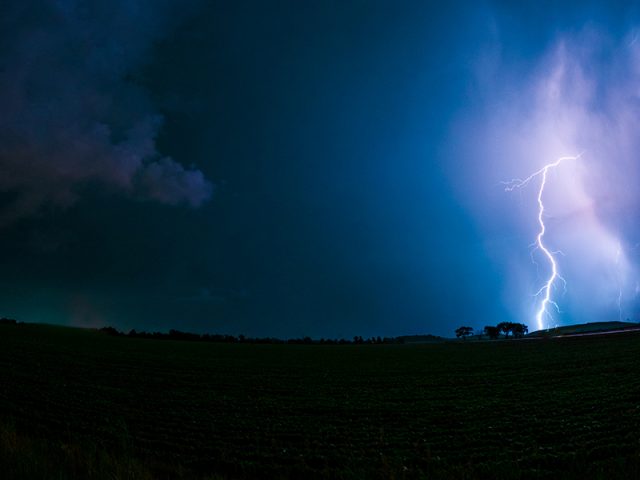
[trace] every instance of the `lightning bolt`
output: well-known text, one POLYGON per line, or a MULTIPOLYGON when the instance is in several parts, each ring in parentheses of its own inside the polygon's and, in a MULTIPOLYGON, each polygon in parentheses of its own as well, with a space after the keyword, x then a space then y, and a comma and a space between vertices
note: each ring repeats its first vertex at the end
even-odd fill
POLYGON ((535 248, 541 250, 548 261, 551 269, 551 274, 543 285, 534 296, 543 298, 536 313, 535 318, 539 330, 544 329, 543 318, 546 316, 552 319, 552 315, 548 310, 549 305, 554 306, 557 311, 560 311, 558 305, 551 297, 551 290, 557 280, 561 280, 566 286, 566 282, 562 276, 558 273, 558 267, 555 255, 563 252, 555 252, 548 249, 543 240, 546 232, 546 226, 544 222, 544 214, 545 208, 543 200, 543 195, 547 180, 547 175, 550 170, 556 168, 562 163, 569 160, 577 160, 583 155, 559 157, 556 161, 548 164, 524 179, 513 179, 507 182, 502 182, 505 187, 505 191, 509 192, 524 187, 537 177, 541 177, 541 180, 537 195, 539 232, 534 243, 535 248))
POLYGON ((618 295, 617 300, 617 304, 619 316, 619 321, 622 321, 622 281, 620 269, 620 259, 622 251, 620 242, 618 244, 616 254, 616 258, 615 262, 617 271, 618 295))

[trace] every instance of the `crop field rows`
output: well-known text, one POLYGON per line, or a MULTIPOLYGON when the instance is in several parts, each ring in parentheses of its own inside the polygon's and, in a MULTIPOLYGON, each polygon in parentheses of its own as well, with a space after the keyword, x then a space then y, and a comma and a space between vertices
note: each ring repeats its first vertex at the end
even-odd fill
POLYGON ((155 478, 223 477, 330 478, 534 478, 631 477, 640 475, 640 335, 636 333, 567 339, 482 342, 465 341, 418 345, 356 345, 338 346, 211 344, 110 337, 94 331, 35 325, 0 326, 0 421, 14 422, 19 430, 50 442, 83 444, 141 459, 155 478))

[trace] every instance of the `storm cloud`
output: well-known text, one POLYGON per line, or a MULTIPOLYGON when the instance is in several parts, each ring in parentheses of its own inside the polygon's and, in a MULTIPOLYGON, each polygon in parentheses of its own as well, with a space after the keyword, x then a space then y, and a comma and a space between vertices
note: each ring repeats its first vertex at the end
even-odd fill
POLYGON ((385 1, 269 2, 203 2, 199 0, 0 1, 0 254, 0 314, 29 321, 112 325, 121 329, 177 329, 263 336, 449 335, 462 324, 478 329, 509 319, 536 327, 537 293, 549 272, 545 258, 529 247, 538 233, 536 196, 539 179, 508 193, 501 182, 524 178, 560 156, 583 154, 579 161, 565 162, 549 174, 545 196, 548 247, 563 252, 557 263, 567 283, 553 292, 560 308, 549 321, 564 324, 595 320, 639 319, 640 228, 638 224, 640 127, 640 11, 628 2, 385 1))
POLYGON ((4 223, 39 212, 46 206, 64 207, 76 202, 83 187, 94 184, 125 195, 150 199, 172 205, 184 203, 196 208, 212 195, 213 186, 195 166, 184 167, 178 160, 162 156, 156 149, 156 139, 163 121, 145 90, 132 76, 145 64, 155 41, 167 34, 188 9, 181 2, 116 0, 107 2, 49 1, 22 2, 11 0, 0 7, 0 155, 0 191, 3 195, 0 222, 4 223))
POLYGON ((464 112, 455 130, 455 136, 469 138, 466 167, 478 172, 477 176, 455 179, 460 195, 486 233, 485 248, 504 273, 504 282, 499 295, 514 317, 531 323, 539 301, 535 295, 549 274, 549 264, 540 252, 531 247, 538 230, 536 197, 540 178, 520 190, 505 192, 500 181, 525 177, 563 156, 583 154, 580 160, 565 162, 550 172, 544 195, 547 246, 558 253, 559 271, 566 280, 566 289, 561 280, 552 294, 560 307, 544 320, 547 325, 602 320, 637 319, 638 295, 638 243, 640 231, 633 218, 640 201, 637 185, 640 174, 638 167, 640 112, 640 45, 634 27, 613 35, 596 24, 584 24, 580 29, 557 33, 538 54, 524 62, 509 56, 504 26, 496 19, 493 40, 487 44, 475 67, 477 109, 464 112))

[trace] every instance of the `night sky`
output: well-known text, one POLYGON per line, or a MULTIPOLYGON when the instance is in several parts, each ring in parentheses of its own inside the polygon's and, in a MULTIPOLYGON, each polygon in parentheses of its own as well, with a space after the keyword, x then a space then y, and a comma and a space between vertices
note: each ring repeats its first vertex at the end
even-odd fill
POLYGON ((0 5, 0 314, 28 321, 92 327, 111 325, 124 330, 179 330, 282 337, 341 337, 430 333, 449 336, 463 323, 478 328, 506 320, 526 323, 534 330, 535 294, 548 274, 548 266, 530 246, 537 234, 536 182, 516 192, 505 192, 501 182, 525 177, 561 156, 584 153, 582 158, 551 173, 546 194, 549 245, 565 254, 557 257, 567 288, 553 292, 560 308, 547 323, 566 324, 600 320, 639 319, 638 293, 640 176, 640 10, 626 3, 604 2, 247 1, 145 0, 76 1, 5 0, 0 5))

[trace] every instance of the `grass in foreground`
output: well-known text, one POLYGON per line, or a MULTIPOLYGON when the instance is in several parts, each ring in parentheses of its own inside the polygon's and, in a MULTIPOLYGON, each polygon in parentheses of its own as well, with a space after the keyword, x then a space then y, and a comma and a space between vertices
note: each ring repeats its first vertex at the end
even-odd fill
POLYGON ((0 457, 5 478, 380 478, 636 478, 640 475, 640 335, 633 333, 599 337, 494 342, 469 342, 416 345, 313 346, 297 345, 231 345, 147 340, 110 337, 93 331, 27 324, 0 327, 0 457))

